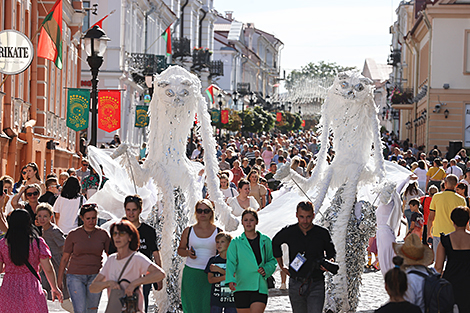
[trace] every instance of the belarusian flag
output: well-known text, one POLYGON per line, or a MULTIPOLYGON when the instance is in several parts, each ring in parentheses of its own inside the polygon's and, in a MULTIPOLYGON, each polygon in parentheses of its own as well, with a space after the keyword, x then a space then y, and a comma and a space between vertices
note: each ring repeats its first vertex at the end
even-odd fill
POLYGON ((171 34, 170 26, 160 35, 164 38, 166 42, 166 53, 168 56, 172 54, 171 34))
POLYGON ((221 89, 217 86, 211 84, 205 91, 207 94, 212 104, 214 104, 215 103, 214 90, 219 90, 221 89))
POLYGON ((57 68, 62 69, 62 0, 57 0, 51 10, 45 18, 42 24, 38 43, 37 52, 37 56, 47 59, 54 62, 57 68))

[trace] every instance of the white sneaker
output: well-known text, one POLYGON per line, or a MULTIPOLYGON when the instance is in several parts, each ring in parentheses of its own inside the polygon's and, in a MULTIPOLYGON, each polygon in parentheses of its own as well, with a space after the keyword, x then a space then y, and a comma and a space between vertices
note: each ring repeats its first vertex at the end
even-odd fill
POLYGON ((281 283, 281 285, 279 289, 282 290, 286 290, 287 288, 285 283, 281 283))

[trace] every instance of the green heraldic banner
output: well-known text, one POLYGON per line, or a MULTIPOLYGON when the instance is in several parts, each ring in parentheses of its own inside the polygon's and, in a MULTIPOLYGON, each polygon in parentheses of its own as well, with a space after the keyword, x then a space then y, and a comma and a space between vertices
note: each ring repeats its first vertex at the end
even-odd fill
POLYGON ((135 127, 142 128, 148 126, 149 122, 148 111, 148 106, 144 105, 137 105, 136 108, 135 123, 135 127))
POLYGON ((75 131, 79 131, 88 128, 89 113, 90 103, 90 89, 85 89, 69 88, 67 98, 67 127, 68 127, 75 131))

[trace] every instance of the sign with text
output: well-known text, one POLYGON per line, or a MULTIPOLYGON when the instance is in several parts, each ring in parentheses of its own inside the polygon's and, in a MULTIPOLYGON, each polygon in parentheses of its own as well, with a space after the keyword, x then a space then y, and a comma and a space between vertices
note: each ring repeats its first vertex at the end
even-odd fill
POLYGON ((27 36, 24 34, 15 30, 9 29, 11 30, 6 30, 0 31, 0 73, 7 75, 12 75, 21 73, 29 67, 33 59, 34 55, 33 45, 27 36))

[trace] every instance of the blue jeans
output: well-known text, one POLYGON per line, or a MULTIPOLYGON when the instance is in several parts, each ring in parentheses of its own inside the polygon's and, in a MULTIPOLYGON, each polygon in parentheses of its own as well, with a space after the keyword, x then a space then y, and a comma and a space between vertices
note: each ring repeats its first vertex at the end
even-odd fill
POLYGON ((290 277, 289 282, 289 297, 292 307, 293 313, 322 313, 325 299, 325 284, 323 280, 312 282, 310 282, 310 286, 305 290, 303 290, 302 295, 299 294, 299 290, 302 284, 302 283, 290 277))
POLYGON ((407 230, 409 230, 411 222, 410 223, 412 213, 411 209, 405 209, 404 212, 404 214, 407 220, 407 230))
POLYGON ((237 311, 235 307, 227 307, 211 306, 211 308, 210 313, 223 313, 221 312, 228 313, 237 313, 237 311))
POLYGON ((152 286, 152 284, 146 284, 144 285, 143 286, 143 292, 144 300, 145 310, 144 308, 145 313, 149 312, 148 311, 149 301, 149 296, 152 286))
POLYGON ((98 274, 88 275, 83 275, 67 274, 67 285, 72 302, 75 313, 97 313, 101 295, 101 292, 97 293, 92 293, 89 291, 89 287, 97 275, 98 274))

